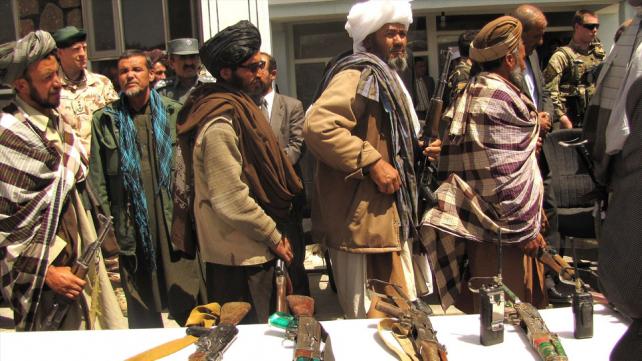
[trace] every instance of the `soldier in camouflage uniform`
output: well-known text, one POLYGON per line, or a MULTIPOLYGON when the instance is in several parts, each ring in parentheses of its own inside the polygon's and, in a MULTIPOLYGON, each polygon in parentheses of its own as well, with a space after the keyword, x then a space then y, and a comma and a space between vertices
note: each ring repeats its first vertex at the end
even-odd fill
POLYGON ((60 29, 53 33, 54 38, 58 49, 57 54, 60 62, 59 75, 62 85, 59 111, 65 115, 67 119, 73 120, 72 126, 79 136, 81 142, 85 147, 88 155, 90 153, 91 135, 91 121, 94 111, 119 98, 110 80, 105 76, 91 72, 86 69, 88 61, 87 54, 86 32, 73 26, 69 26, 60 29))
POLYGON ((466 31, 459 36, 458 45, 460 55, 452 69, 448 77, 448 87, 449 91, 448 95, 449 97, 446 102, 448 104, 452 104, 457 96, 462 93, 470 77, 470 73, 472 62, 468 57, 471 42, 477 34, 477 31, 466 31))
POLYGON ((181 38, 172 40, 168 42, 168 50, 170 65, 176 74, 165 81, 165 85, 156 90, 161 94, 183 104, 186 99, 188 94, 197 84, 201 67, 201 63, 198 50, 198 40, 191 38, 181 38))
POLYGON ((543 75, 545 79, 546 89, 550 93, 554 107, 554 120, 559 122, 561 128, 581 127, 588 103, 595 90, 595 83, 597 79, 597 71, 605 56, 605 52, 597 37, 599 25, 598 17, 594 12, 587 10, 578 10, 575 15, 573 21, 574 32, 571 40, 567 46, 558 48, 551 57, 543 75))

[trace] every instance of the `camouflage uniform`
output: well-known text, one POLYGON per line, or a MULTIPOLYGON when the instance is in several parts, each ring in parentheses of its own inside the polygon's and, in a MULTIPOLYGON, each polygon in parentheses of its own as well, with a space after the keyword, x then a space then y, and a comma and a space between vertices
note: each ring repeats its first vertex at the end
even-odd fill
POLYGON ((451 72, 448 77, 448 87, 450 90, 449 97, 449 104, 452 104, 457 96, 461 94, 468 83, 470 76, 471 64, 468 60, 468 58, 460 57, 457 61, 451 72))
POLYGON ((60 77, 62 85, 59 111, 68 119, 73 119, 72 126, 79 136, 81 142, 89 155, 91 140, 91 123, 94 111, 98 110, 113 101, 119 99, 110 80, 106 77, 102 75, 93 73, 87 70, 83 70, 84 76, 80 82, 74 82, 67 78, 61 67, 60 69, 60 77))
POLYGON ((554 108, 554 121, 559 121, 560 117, 566 114, 572 122, 574 127, 581 127, 584 115, 591 97, 595 91, 595 84, 597 76, 597 71, 605 56, 605 52, 601 44, 597 41, 589 45, 588 50, 583 50, 572 40, 568 45, 557 49, 550 59, 548 64, 543 73, 545 84, 545 90, 550 93, 554 108))

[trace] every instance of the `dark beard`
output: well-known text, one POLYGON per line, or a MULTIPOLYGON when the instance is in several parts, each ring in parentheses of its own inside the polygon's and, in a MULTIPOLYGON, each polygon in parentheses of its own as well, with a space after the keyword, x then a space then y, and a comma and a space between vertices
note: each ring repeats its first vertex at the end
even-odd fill
POLYGON ((32 83, 29 83, 29 94, 31 99, 39 106, 44 109, 54 109, 58 107, 60 103, 60 101, 59 100, 56 104, 49 102, 45 97, 44 99, 35 91, 35 87, 30 84, 32 83))

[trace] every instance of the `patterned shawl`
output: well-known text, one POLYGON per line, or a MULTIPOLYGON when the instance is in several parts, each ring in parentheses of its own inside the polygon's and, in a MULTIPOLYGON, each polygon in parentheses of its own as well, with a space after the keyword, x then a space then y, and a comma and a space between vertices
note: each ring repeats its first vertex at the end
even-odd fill
POLYGON ((60 155, 52 143, 46 140, 45 134, 32 125, 27 119, 27 115, 16 106, 11 105, 4 110, 15 115, 2 114, 0 120, 0 208, 0 272, 2 279, 2 294, 4 299, 10 301, 14 314, 15 325, 18 330, 32 330, 40 302, 47 267, 53 260, 49 259, 49 249, 55 239, 64 202, 77 183, 82 181, 86 178, 88 161, 83 149, 68 123, 59 120, 63 127, 62 139, 65 153, 60 155))
POLYGON ((380 102, 388 116, 391 132, 390 136, 391 140, 390 158, 401 179, 401 189, 395 193, 395 200, 401 223, 403 239, 416 238, 418 221, 418 205, 417 186, 414 166, 414 147, 418 144, 415 133, 411 126, 411 113, 414 112, 413 105, 408 103, 408 97, 404 94, 403 84, 390 67, 375 55, 364 52, 358 52, 339 60, 327 71, 314 99, 318 99, 333 77, 340 72, 347 69, 357 69, 361 71, 361 77, 357 89, 357 94, 376 102, 380 102))
POLYGON ((535 153, 539 129, 536 110, 528 96, 520 92, 515 86, 496 74, 482 73, 472 80, 446 116, 452 118, 449 134, 444 140, 439 167, 440 178, 448 177, 435 193, 439 204, 423 216, 421 227, 422 240, 427 250, 434 270, 442 304, 445 309, 451 305, 460 290, 462 263, 465 253, 465 239, 481 242, 495 242, 501 226, 502 242, 515 244, 535 238, 540 229, 540 214, 543 196, 543 186, 535 153))

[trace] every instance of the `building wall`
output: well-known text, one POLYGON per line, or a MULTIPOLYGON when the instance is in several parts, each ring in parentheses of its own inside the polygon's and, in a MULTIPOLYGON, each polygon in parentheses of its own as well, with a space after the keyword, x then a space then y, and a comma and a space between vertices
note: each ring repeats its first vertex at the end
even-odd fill
POLYGON ((16 0, 19 23, 18 21, 18 31, 19 37, 23 37, 30 32, 39 29, 52 32, 64 26, 72 25, 81 28, 83 27, 81 0, 16 0))

